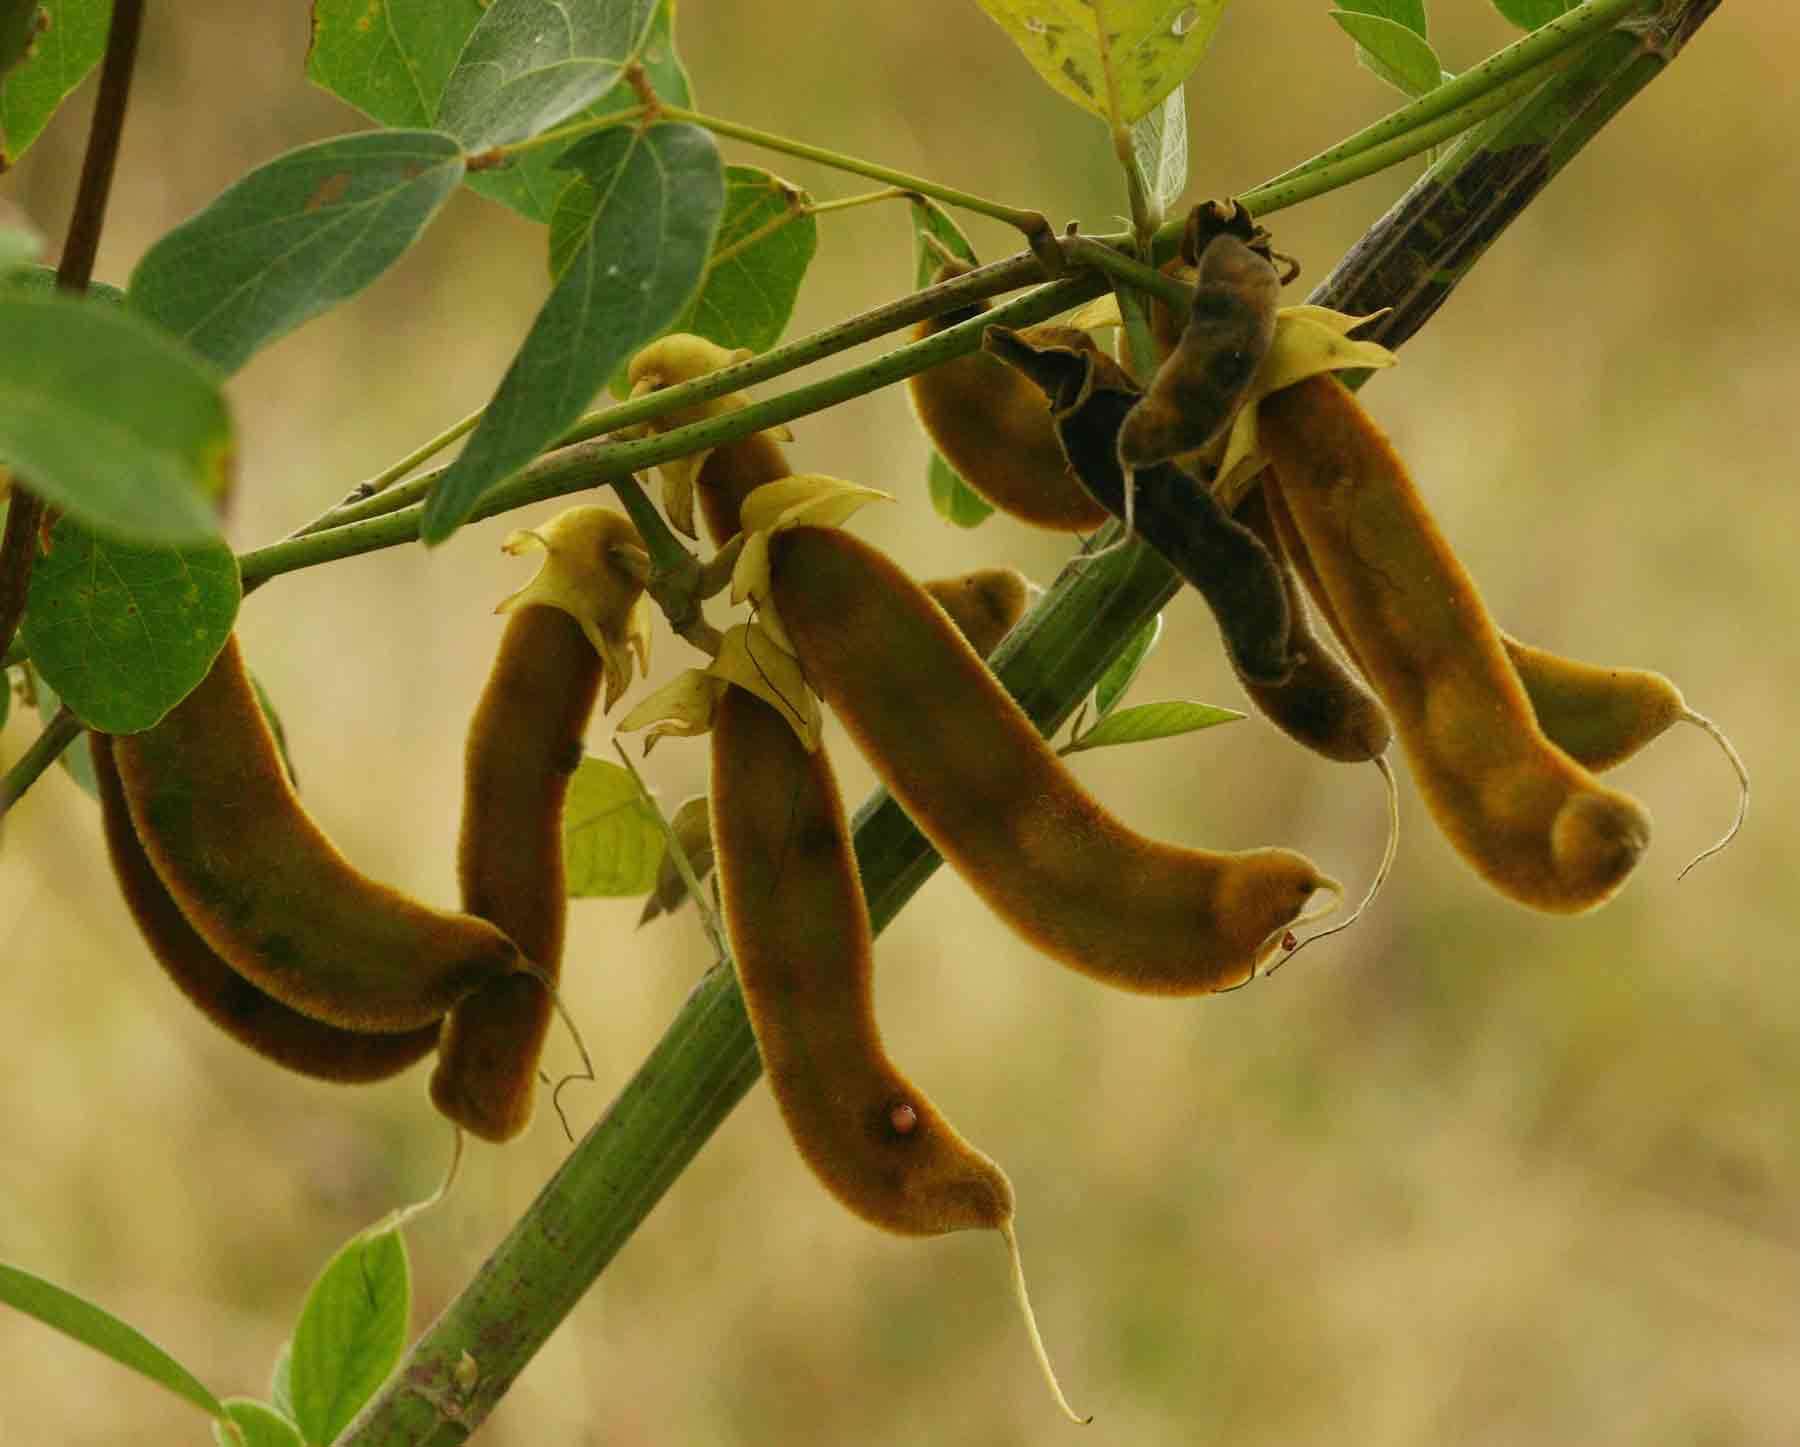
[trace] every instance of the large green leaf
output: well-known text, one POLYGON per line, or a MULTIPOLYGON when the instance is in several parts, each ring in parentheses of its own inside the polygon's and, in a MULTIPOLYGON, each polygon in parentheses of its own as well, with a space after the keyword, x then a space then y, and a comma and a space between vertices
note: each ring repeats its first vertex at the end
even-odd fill
POLYGON ((661 124, 644 129, 605 131, 573 147, 564 158, 591 181, 601 199, 582 245, 577 247, 467 446, 438 483, 427 504, 421 535, 430 544, 445 539, 465 520, 485 492, 528 463, 575 420, 603 384, 639 346, 659 335, 682 313, 697 287, 718 225, 724 194, 722 167, 712 138, 697 126, 661 124))
POLYGON ((1103 119, 1129 124, 1148 114, 1198 66, 1224 9, 1225 0, 1103 0, 1017 0, 978 0, 984 10, 1005 29, 1043 79, 1060 94, 1103 119), (1117 97, 1117 116, 1113 113, 1107 78, 1108 60, 1117 97))
POLYGON ((410 1273, 405 1245, 397 1228, 366 1232, 351 1239, 332 1259, 310 1289, 291 1343, 291 1399, 296 1423, 307 1443, 330 1444, 391 1372, 404 1349, 410 1311, 410 1273))
POLYGON ((22 632, 35 667, 85 725, 110 733, 133 733, 153 726, 205 676, 232 629, 241 595, 238 566, 231 550, 220 540, 179 549, 122 543, 98 537, 65 516, 52 533, 52 551, 34 566, 22 632))
POLYGON ((140 541, 179 543, 215 536, 217 527, 208 500, 231 464, 231 423, 216 372, 158 329, 100 300, 64 294, 33 294, 24 287, 5 287, 0 295, 0 460, 12 465, 44 498, 103 532, 140 541))
POLYGON ((216 1417, 224 1414, 224 1406, 193 1374, 143 1334, 100 1307, 21 1268, 0 1264, 0 1300, 164 1387, 216 1417))
POLYGON ((13 165, 37 137, 59 105, 98 62, 103 53, 111 14, 111 0, 43 0, 42 8, 49 16, 49 25, 37 37, 26 59, 0 78, 0 172, 13 165))
MULTIPOLYGON (((804 209, 810 200, 806 193, 759 167, 727 166, 724 210, 699 294, 670 330, 698 334, 729 348, 743 347, 761 353, 776 344, 790 319, 800 287, 817 247, 817 220, 804 209)), ((549 228, 552 275, 559 275, 587 233, 588 221, 599 201, 596 190, 585 178, 576 177, 560 197, 549 228)))
POLYGON ((48 15, 36 0, 0 0, 0 80, 23 59, 38 33, 41 24, 48 25, 48 15))
POLYGON ((243 364, 257 349, 366 287, 404 253, 463 177, 462 153, 455 140, 438 132, 397 130, 361 132, 300 148, 261 166, 222 193, 210 206, 159 240, 139 263, 128 290, 131 303, 229 373, 243 364))
POLYGON ((307 62, 308 79, 389 127, 430 127, 437 119, 447 80, 486 7, 481 0, 314 0, 312 39, 307 62))
POLYGON ((658 0, 494 0, 470 35, 447 82, 436 124, 456 137, 471 151, 512 143, 542 133, 597 100, 620 80, 627 62, 635 56, 655 16, 658 0))
POLYGON ((570 783, 562 822, 567 890, 571 897, 628 897, 644 894, 654 886, 667 843, 662 827, 627 768, 589 756, 583 759, 570 783))
MULTIPOLYGON (((534 221, 550 222, 561 204, 568 172, 560 168, 562 147, 547 145, 524 152, 501 168, 472 172, 468 178, 470 188, 512 208, 534 221)), ((647 81, 662 101, 685 107, 692 103, 688 78, 679 60, 672 36, 674 0, 660 0, 638 45, 636 58, 643 67, 647 81)), ((594 102, 566 120, 569 125, 588 118, 616 114, 637 105, 639 99, 628 83, 621 80, 594 102)))

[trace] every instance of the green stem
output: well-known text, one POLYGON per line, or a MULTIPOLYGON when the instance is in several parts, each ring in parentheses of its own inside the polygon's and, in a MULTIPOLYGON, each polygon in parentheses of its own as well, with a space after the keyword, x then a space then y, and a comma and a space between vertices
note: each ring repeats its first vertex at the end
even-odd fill
POLYGON ((4 818, 11 808, 61 754, 82 732, 82 725, 66 705, 61 707, 25 752, 0 780, 0 820, 4 818))
MULTIPOLYGON (((473 521, 624 478, 635 471, 736 439, 848 401, 978 348, 986 325, 1028 326, 1076 305, 1106 289, 1098 273, 1089 272, 1041 287, 1013 301, 834 376, 724 414, 649 437, 623 441, 589 440, 551 452, 485 495, 470 516, 473 521)), ((246 589, 280 574, 417 540, 425 506, 419 502, 389 513, 278 542, 240 555, 239 561, 246 589)))
MULTIPOLYGON (((517 1376, 757 1077, 754 1039, 731 973, 721 965, 707 975, 612 1107, 579 1144, 466 1290, 416 1342, 399 1370, 339 1439, 339 1447, 436 1447, 464 1440, 486 1417, 517 1376), (456 1392, 456 1370, 466 1352, 481 1370, 472 1393, 456 1392)), ((1385 338, 1390 344, 1412 334, 1524 206, 1611 115, 1665 66, 1718 1, 1690 0, 1667 16, 1657 45, 1605 43, 1521 109, 1441 159, 1314 293, 1314 300, 1346 311, 1395 305, 1385 338), (1368 263, 1396 258, 1409 264, 1398 268, 1368 263)), ((1042 731, 1058 728, 1111 660, 1170 594, 1166 564, 1137 545, 1116 550, 1057 582, 995 655, 996 671, 1042 731)), ((893 802, 879 793, 858 812, 855 828, 858 860, 874 921, 883 926, 937 867, 937 856, 893 802)))
POLYGON ((1153 295, 1180 314, 1188 309, 1192 301, 1192 288, 1092 237, 1066 237, 1060 243, 1072 262, 1093 267, 1115 282, 1138 292, 1153 295))
POLYGON ((334 517, 369 499, 385 494, 409 472, 474 430, 486 412, 485 406, 471 413, 371 478, 353 488, 337 507, 308 524, 292 536, 302 536, 331 525, 334 517))
POLYGON ((679 106, 663 104, 660 111, 666 119, 691 123, 723 136, 869 178, 897 188, 927 196, 944 203, 987 216, 1018 229, 1028 237, 1048 234, 1052 228, 1041 213, 1017 208, 843 153, 806 143, 679 106))
POLYGON ((1657 0, 1589 0, 1585 3, 1551 21, 1473 67, 1330 148, 1284 172, 1256 189, 1266 191, 1289 184, 1304 176, 1398 138, 1486 96, 1490 92, 1529 73, 1537 73, 1544 63, 1612 28, 1635 13, 1653 7, 1657 0))
POLYGON ((520 141, 497 147, 482 155, 494 157, 496 161, 548 146, 573 141, 602 130, 641 119, 652 108, 645 104, 638 104, 605 115, 577 120, 520 141))

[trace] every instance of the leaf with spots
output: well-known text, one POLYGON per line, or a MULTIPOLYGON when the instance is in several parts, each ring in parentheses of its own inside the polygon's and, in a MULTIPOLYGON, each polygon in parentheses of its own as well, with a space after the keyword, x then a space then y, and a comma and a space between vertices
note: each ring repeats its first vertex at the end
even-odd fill
POLYGON ((437 118, 447 80, 486 7, 481 0, 314 0, 307 78, 384 125, 401 128, 431 127, 437 118))
POLYGON ((667 842, 661 826, 628 770, 609 761, 584 757, 569 785, 563 821, 564 852, 568 892, 571 897, 632 897, 646 893, 654 886, 667 842))
MULTIPOLYGON (((805 209, 809 195, 762 168, 734 165, 726 169, 724 210, 699 294, 669 330, 700 335, 725 347, 762 352, 776 344, 791 317, 798 292, 817 247, 817 221, 805 209)), ((586 178, 576 177, 564 191, 550 225, 551 274, 558 276, 580 242, 599 197, 586 178)))
POLYGON ((1148 114, 1200 64, 1227 0, 978 0, 982 7, 1008 34, 1045 81, 1060 94, 1109 123, 1128 126, 1148 114))
POLYGON ((177 341, 130 312, 93 297, 39 292, 26 271, 26 285, 0 285, 0 462, 10 466, 49 502, 112 536, 172 545, 217 536, 211 501, 229 471, 233 431, 217 373, 177 341))
MULTIPOLYGON (((560 168, 563 147, 548 144, 516 155, 502 168, 473 172, 467 180, 470 188, 519 212, 531 220, 551 223, 562 203, 568 171, 560 168)), ((675 49, 672 33, 675 0, 661 0, 638 43, 635 58, 643 66, 646 79, 661 101, 685 107, 692 103, 690 84, 675 49)), ((638 96, 623 79, 594 102, 566 119, 564 126, 592 118, 617 114, 638 104, 638 96)))
POLYGON ((454 139, 433 131, 367 131, 299 148, 252 171, 197 215, 161 238, 139 262, 128 289, 130 303, 229 373, 241 366, 256 350, 368 286, 406 251, 463 178, 463 155, 454 139))
POLYGON ((35 667, 85 725, 109 733, 133 733, 153 726, 204 677, 232 629, 242 592, 235 557, 223 541, 178 548, 126 544, 96 536, 65 516, 52 533, 52 549, 33 569, 22 633, 35 667))
POLYGON ((48 17, 48 24, 38 32, 23 60, 0 77, 0 172, 14 165, 36 139, 64 99, 81 83, 103 55, 111 12, 111 0, 42 0, 41 9, 48 17))

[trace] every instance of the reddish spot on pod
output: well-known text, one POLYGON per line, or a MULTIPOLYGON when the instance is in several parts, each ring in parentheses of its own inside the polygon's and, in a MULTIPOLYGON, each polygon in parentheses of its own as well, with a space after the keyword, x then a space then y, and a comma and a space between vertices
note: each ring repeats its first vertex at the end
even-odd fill
POLYGON ((901 1101, 890 1106, 888 1114, 889 1125, 896 1135, 905 1136, 910 1135, 918 1126, 918 1113, 911 1104, 901 1101))

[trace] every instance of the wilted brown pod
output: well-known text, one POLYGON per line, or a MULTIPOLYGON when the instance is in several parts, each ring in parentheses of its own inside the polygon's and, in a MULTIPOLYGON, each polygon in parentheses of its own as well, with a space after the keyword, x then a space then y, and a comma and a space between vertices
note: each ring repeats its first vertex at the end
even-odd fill
MULTIPOLYGON (((1062 532, 1089 532, 1106 520, 1107 513, 1071 474, 1053 428, 1045 396, 1030 380, 978 350, 909 377, 906 388, 917 418, 935 448, 972 489, 997 508, 1031 525, 1062 532)), ((1038 344, 1090 352, 1096 349, 1088 334, 1075 328, 1051 325, 1029 328, 1023 334, 1038 344)), ((920 322, 913 335, 920 340, 986 312, 988 303, 981 302, 920 322)), ((970 270, 960 262, 946 262, 934 279, 940 283, 970 270)))
POLYGON ((947 614, 977 654, 985 659, 1018 622, 1031 602, 1032 584, 1018 570, 1006 567, 989 567, 950 577, 924 581, 923 588, 947 614))
POLYGON ((1310 628, 1298 576, 1286 556, 1269 514, 1265 491, 1259 488, 1247 497, 1235 514, 1264 544, 1278 563, 1288 602, 1290 623, 1289 647, 1296 660, 1292 674, 1282 683, 1266 684, 1239 674, 1240 681, 1262 714, 1295 741, 1323 757, 1340 762, 1368 762, 1385 753, 1392 739, 1392 726, 1379 700, 1335 655, 1329 645, 1310 628))
POLYGON ((1233 235, 1214 236, 1200 258, 1197 282, 1189 314, 1175 347, 1158 366, 1142 396, 1123 421, 1118 437, 1118 456, 1125 465, 1136 468, 1200 449, 1222 434, 1235 417, 1274 338, 1280 283, 1271 261, 1233 235))
POLYGON ((436 1024, 400 1033, 365 1033, 338 1028, 289 1008, 259 989, 220 958, 190 924, 153 869, 134 830, 112 757, 111 737, 90 732, 91 752, 108 852, 129 909, 154 957, 186 998, 225 1033, 272 1062, 305 1076, 344 1083, 366 1083, 392 1077, 429 1053, 438 1041, 436 1024))
POLYGON ((113 757, 134 828, 156 873, 190 924, 219 957, 258 988, 297 1011, 352 1031, 403 1032, 433 1023, 469 991, 523 967, 524 957, 506 934, 474 916, 438 911, 357 871, 338 851, 304 809, 288 782, 233 634, 203 681, 153 729, 113 739, 113 757))
POLYGON ((930 597, 886 557, 841 530, 802 527, 775 533, 770 540, 771 598, 809 681, 833 709, 909 815, 992 909, 1038 948, 1099 981, 1142 993, 1198 994, 1227 988, 1249 978, 1318 889, 1337 887, 1300 854, 1280 847, 1221 854, 1160 843, 1129 830, 1088 795, 930 597))
POLYGON ((1510 899, 1545 911, 1571 913, 1594 908, 1616 892, 1649 841, 1649 816, 1634 799, 1606 787, 1545 737, 1474 585, 1438 530, 1400 459, 1348 390, 1328 375, 1314 377, 1264 399, 1258 421, 1275 484, 1301 538, 1338 627, 1388 710, 1432 815, 1468 863, 1510 899))

